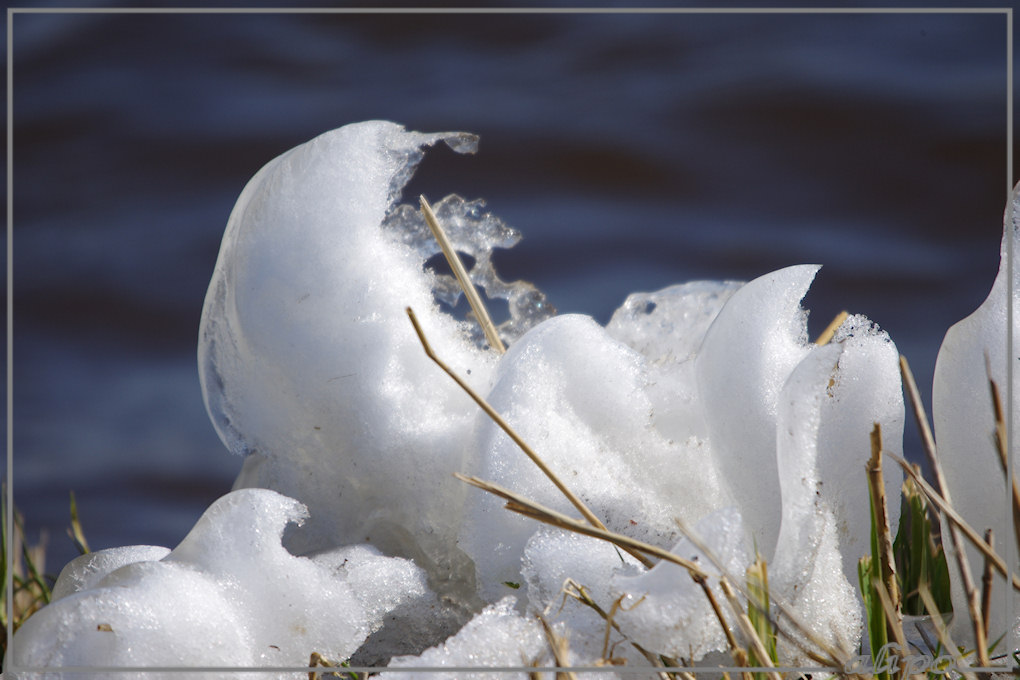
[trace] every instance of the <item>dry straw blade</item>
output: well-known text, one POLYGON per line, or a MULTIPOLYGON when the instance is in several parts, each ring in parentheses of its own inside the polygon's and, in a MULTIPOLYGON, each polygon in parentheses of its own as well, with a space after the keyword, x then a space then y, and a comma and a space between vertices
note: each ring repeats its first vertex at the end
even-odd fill
MULTIPOLYGON (((436 355, 428 341, 412 309, 407 307, 407 313, 427 356, 455 381, 476 403, 518 446, 552 482, 557 488, 585 518, 592 526, 604 530, 606 527, 581 499, 576 496, 548 466, 544 461, 513 429, 487 401, 473 390, 470 386, 436 355)), ((645 556, 627 549, 632 555, 648 568, 653 565, 645 556)))
POLYGON ((897 579, 895 560, 886 504, 884 478, 882 464, 882 438, 880 425, 875 423, 871 435, 871 457, 867 464, 867 468, 873 525, 872 540, 873 559, 877 561, 877 569, 872 572, 872 576, 880 576, 884 591, 890 602, 892 615, 887 614, 886 623, 890 634, 902 636, 902 620, 901 599, 897 579))
POLYGON ((980 550, 1000 574, 1010 578, 1014 588, 1020 590, 1020 578, 1015 574, 1008 573, 1006 564, 1002 557, 992 550, 984 540, 952 507, 948 501, 944 498, 919 475, 906 460, 889 452, 884 452, 902 467, 922 491, 946 516, 950 521, 951 526, 956 526, 968 540, 980 550))
POLYGON ((848 317, 850 315, 845 309, 839 313, 821 333, 813 343, 817 345, 826 345, 831 341, 838 329, 848 317))
MULTIPOLYGON (((961 669, 965 668, 969 665, 959 652, 961 648, 954 643, 947 626, 941 615, 936 611, 937 607, 930 591, 924 583, 919 583, 918 588, 919 595, 929 609, 935 629, 936 635, 944 650, 951 654, 957 667, 961 669)), ((961 673, 966 680, 977 680, 973 673, 961 670, 961 673)))
POLYGON ((438 221, 430 205, 424 196, 420 196, 420 204, 425 220, 433 234, 456 277, 478 322, 481 327, 490 346, 503 354, 506 349, 474 285, 448 237, 438 221))
MULTIPOLYGON (((994 439, 1004 477, 1009 476, 1007 427, 1005 421, 1002 404, 997 383, 992 379, 990 360, 986 354, 986 367, 995 421, 994 439)), ((1020 551, 1020 486, 1017 479, 1014 475, 1010 481, 1014 531, 1017 548, 1020 551)))
MULTIPOLYGON (((610 531, 604 527, 598 527, 567 516, 493 483, 458 473, 453 473, 456 478, 469 484, 505 499, 507 509, 551 525, 611 542, 622 548, 631 554, 643 552, 676 564, 688 570, 692 576, 704 578, 708 576, 697 564, 656 546, 610 531)), ((642 563, 654 564, 642 556, 642 563)))
POLYGON ((912 468, 906 461, 892 454, 888 454, 910 475, 922 490, 949 519, 949 532, 954 554, 956 558, 974 632, 976 649, 982 666, 989 665, 983 616, 980 609, 980 595, 975 586, 960 534, 964 533, 986 556, 1002 574, 1012 581, 1014 587, 1020 587, 1017 577, 1009 573, 1004 561, 994 553, 952 507, 949 490, 937 454, 935 441, 913 375, 906 358, 901 355, 900 364, 902 381, 911 401, 928 460, 935 474, 938 490, 932 489, 912 468))

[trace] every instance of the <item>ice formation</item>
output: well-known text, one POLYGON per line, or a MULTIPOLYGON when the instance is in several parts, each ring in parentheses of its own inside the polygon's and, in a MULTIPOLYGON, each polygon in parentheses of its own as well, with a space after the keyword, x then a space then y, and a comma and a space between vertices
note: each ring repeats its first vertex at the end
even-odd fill
MULTIPOLYGON (((716 551, 731 556, 734 540, 747 552, 753 545, 774 564, 772 573, 796 615, 824 638, 849 650, 859 637, 860 616, 856 599, 856 560, 868 550, 867 490, 863 467, 869 453, 868 434, 876 421, 883 425, 888 449, 898 453, 904 419, 894 344, 862 317, 850 317, 831 347, 820 348, 806 341, 805 314, 798 304, 817 267, 790 267, 736 288, 733 284, 696 284, 660 292, 644 316, 660 315, 656 321, 626 311, 614 318, 609 329, 634 346, 618 343, 589 318, 566 316, 547 321, 523 337, 499 363, 490 400, 611 527, 668 548, 677 541, 674 517, 691 524, 732 506, 739 521, 710 526, 706 541, 716 551), (641 330, 665 327, 698 349, 671 354, 641 330), (663 381, 674 394, 691 396, 659 413, 653 400, 663 394, 646 388, 663 381), (685 316, 687 297, 720 304, 709 324, 703 315, 685 316), (756 427, 737 428, 733 413, 754 420, 756 427), (684 439, 663 436, 681 430, 674 417, 687 427, 684 439)), ((535 526, 503 510, 498 499, 478 495, 467 502, 478 522, 465 527, 461 545, 477 564, 481 591, 491 599, 519 570, 518 557, 523 550, 529 583, 545 568, 557 573, 556 549, 546 548, 544 564, 528 553, 535 526)), ((486 459, 480 475, 564 511, 566 503, 512 443, 491 426, 483 423, 477 448, 486 459)), ((674 625, 639 643, 655 651, 720 649, 721 638, 674 625)), ((557 593, 529 588, 531 604, 546 608, 557 593)), ((886 492, 894 498, 900 479, 890 470, 886 492)), ((638 611, 656 622, 656 605, 638 611)), ((740 579, 749 560, 730 574, 740 579)), ((662 598, 663 606, 681 593, 662 598)))
MULTIPOLYGON (((801 301, 819 267, 793 266, 744 282, 695 282, 629 297, 605 328, 583 315, 556 315, 532 285, 502 283, 491 269, 490 250, 514 244, 519 236, 476 202, 450 197, 434 204, 457 249, 473 258, 475 283, 491 297, 508 299, 511 317, 500 329, 511 345, 501 357, 481 344, 471 322, 449 315, 458 293, 426 265, 436 252, 415 209, 396 204, 425 146, 443 141, 460 151, 473 151, 475 138, 463 133, 420 134, 386 122, 368 122, 329 132, 269 162, 245 187, 229 220, 203 313, 198 357, 204 397, 214 425, 228 448, 246 457, 233 493, 216 504, 177 549, 165 556, 133 549, 76 562, 58 586, 63 596, 18 632, 20 663, 179 663, 181 658, 209 664, 306 663, 313 649, 338 660, 400 638, 415 655, 394 659, 395 670, 418 665, 525 664, 550 657, 535 613, 543 612, 569 641, 572 664, 600 662, 606 621, 574 599, 564 603, 564 583, 581 585, 604 610, 621 601, 612 653, 635 664, 647 661, 622 635, 654 654, 676 655, 694 663, 725 644, 690 576, 669 563, 647 568, 608 543, 543 526, 505 510, 502 501, 454 481, 453 471, 476 475, 575 516, 575 512, 543 474, 424 353, 404 312, 412 306, 436 352, 497 409, 611 530, 690 556, 698 553, 675 521, 693 528, 737 584, 757 551, 770 563, 771 579, 795 616, 819 635, 849 651, 860 637, 855 561, 869 550, 865 470, 872 422, 882 423, 887 449, 899 453, 904 413, 894 344, 863 317, 850 317, 828 347, 809 343, 801 301), (457 624, 473 619, 442 646, 421 630, 437 621, 457 624), (301 518, 306 505, 311 519, 281 538, 285 522, 301 518), (172 617, 183 605, 193 619, 172 617)), ((887 496, 897 498, 898 476, 887 474, 887 496)))
MULTIPOLYGON (((1015 377, 1020 359, 1020 268, 1018 245, 1020 188, 1014 189, 1005 217, 999 271, 988 296, 976 311, 948 329, 938 355, 933 384, 933 415, 936 444, 954 506, 971 526, 981 534, 988 528, 993 528, 996 552, 1001 556, 1016 555, 1009 496, 1009 490, 994 440, 995 420, 988 378, 995 380, 1005 409, 1008 386, 1008 364, 1012 362, 1015 377), (1009 249, 1013 259, 1012 280, 1009 269, 1009 249), (1011 330, 1009 326, 1009 306, 1013 308, 1011 330)), ((1007 621, 1007 583, 997 572, 994 591, 1002 594, 992 608, 990 639, 994 640, 1002 633, 1010 633, 1009 649, 1016 649, 1020 639, 1020 620, 1007 621)), ((950 559, 954 611, 967 612, 956 560, 950 559)), ((974 579, 978 579, 984 559, 976 549, 968 545, 967 553, 974 579)), ((972 633, 966 616, 958 616, 954 630, 961 639, 969 639, 972 633)), ((1020 431, 1020 412, 1015 407, 1012 413, 1006 412, 1007 426, 1011 432, 1020 431)), ((1013 449, 1013 466, 1020 466, 1020 458, 1013 449)), ((1017 395, 1020 384, 1014 376, 1013 391, 1017 395)), ((949 537, 947 525, 942 535, 949 537)))
MULTIPOLYGON (((368 122, 328 132, 268 163, 245 187, 229 219, 203 313, 199 351, 200 373, 208 410, 225 444, 248 458, 236 486, 270 487, 304 502, 312 514, 307 526, 287 536, 287 545, 298 553, 367 540, 390 553, 416 557, 438 581, 459 584, 471 568, 455 546, 465 488, 450 476, 453 471, 471 468, 467 432, 477 415, 468 398, 425 357, 404 311, 410 305, 445 359, 479 388, 484 388, 496 359, 471 341, 468 324, 441 311, 437 300, 452 302, 448 283, 423 267, 434 249, 423 241, 421 220, 395 204, 421 155, 420 147, 442 141, 461 152, 473 152, 476 138, 463 133, 417 134, 388 122, 368 122)), ((551 311, 532 287, 503 284, 490 270, 488 251, 515 243, 516 233, 482 210, 480 203, 449 198, 437 204, 440 217, 451 224, 454 246, 476 257, 475 275, 492 296, 507 296, 513 315, 504 329, 511 337, 551 311)))
MULTIPOLYGON (((335 659, 349 657, 371 633, 381 627, 385 613, 403 604, 420 603, 427 607, 429 596, 423 572, 405 559, 384 557, 367 548, 346 571, 336 568, 337 556, 315 559, 291 555, 280 543, 286 524, 303 520, 307 514, 302 504, 267 489, 244 489, 229 494, 213 504, 175 550, 141 546, 86 555, 64 570, 56 587, 62 596, 30 618, 16 634, 11 649, 13 665, 40 667, 81 666, 101 667, 144 666, 159 668, 187 666, 219 667, 306 666, 313 650, 335 659), (371 567, 373 587, 367 588, 357 567, 371 567), (376 597, 384 590, 388 598, 376 597)), ((234 677, 218 671, 201 677, 234 677)))

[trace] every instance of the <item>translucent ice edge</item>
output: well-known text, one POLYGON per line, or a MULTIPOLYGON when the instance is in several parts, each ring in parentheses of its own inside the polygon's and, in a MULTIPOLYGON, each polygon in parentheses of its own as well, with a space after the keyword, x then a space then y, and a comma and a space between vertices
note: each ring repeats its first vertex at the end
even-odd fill
MULTIPOLYGON (((473 262, 468 274, 473 284, 481 288, 490 300, 506 300, 510 317, 496 326, 504 344, 510 344, 538 323, 555 315, 556 310, 533 284, 525 281, 505 282, 496 273, 491 259, 494 248, 510 248, 519 242, 521 235, 490 212, 485 212, 485 201, 481 199, 467 201, 453 193, 432 206, 437 218, 459 255, 469 255, 473 262)), ((394 231, 400 240, 414 248, 426 262, 442 252, 417 206, 405 204, 397 205, 387 216, 382 227, 394 231)), ((448 274, 434 274, 432 286, 436 299, 452 310, 464 293, 455 277, 448 274)), ((486 341, 479 325, 472 321, 465 326, 476 346, 485 346, 486 341)))

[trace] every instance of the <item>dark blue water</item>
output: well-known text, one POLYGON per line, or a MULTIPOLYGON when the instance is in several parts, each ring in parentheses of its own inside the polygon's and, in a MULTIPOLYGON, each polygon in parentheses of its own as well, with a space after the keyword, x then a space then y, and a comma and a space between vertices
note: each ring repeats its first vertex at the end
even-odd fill
POLYGON ((195 360, 199 315, 227 216, 245 181, 273 156, 328 129, 370 117, 392 119, 419 130, 466 130, 481 134, 480 154, 467 158, 439 149, 425 160, 408 195, 485 197, 493 211, 525 233, 521 245, 496 257, 502 274, 535 282, 562 311, 589 313, 604 323, 628 293, 698 278, 749 279, 786 265, 813 262, 825 265, 807 299, 814 334, 842 308, 866 314, 887 330, 911 361, 927 396, 937 349, 946 329, 981 303, 996 272, 1007 184, 1006 19, 1001 15, 247 15, 17 15, 13 18, 14 222, 14 488, 33 538, 43 526, 51 532, 51 569, 75 554, 65 536, 68 491, 74 489, 93 548, 140 543, 175 545, 211 501, 228 490, 240 464, 218 441, 202 407, 195 360))

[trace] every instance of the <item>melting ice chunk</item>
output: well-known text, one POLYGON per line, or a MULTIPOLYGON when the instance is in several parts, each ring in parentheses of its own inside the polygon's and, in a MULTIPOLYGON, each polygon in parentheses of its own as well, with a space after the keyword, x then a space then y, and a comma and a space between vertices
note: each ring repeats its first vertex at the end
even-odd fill
POLYGON ((807 354, 806 312, 799 305, 819 267, 810 264, 787 268, 759 277, 734 293, 709 328, 696 361, 698 392, 703 405, 713 452, 741 504, 743 516, 754 519, 751 528, 759 550, 767 557, 773 553, 780 523, 781 503, 777 492, 780 476, 775 456, 776 403, 780 390, 793 369, 807 354))
MULTIPOLYGON (((936 444, 954 507, 973 528, 982 533, 988 528, 993 529, 996 553, 1005 557, 1016 554, 1009 501, 1009 489, 994 441, 995 421, 988 378, 994 379, 1005 408, 1010 373, 1008 364, 1012 363, 1013 393, 1020 394, 1020 298, 1020 191, 1019 184, 1014 190, 1004 220, 999 271, 988 296, 976 311, 950 328, 943 341, 936 363, 933 388, 933 415, 936 444), (1012 281, 1009 275, 1010 249, 1012 253, 1012 281), (1011 329, 1008 324, 1011 304, 1013 308, 1011 329)), ((1008 649, 1016 649, 1020 643, 1020 619, 1008 622, 1005 597, 998 606, 991 607, 990 640, 1009 632, 1008 649)), ((954 611, 966 612, 966 602, 956 561, 949 559, 954 611)), ((972 639, 968 616, 957 616, 953 633, 961 640, 972 639)), ((968 543, 967 555, 973 573, 979 573, 984 557, 968 543)), ((1006 412, 1007 426, 1013 433, 1020 432, 1020 409, 1014 408, 1013 414, 1006 412)), ((996 571, 993 592, 1004 593, 1009 586, 996 571)), ((1020 457, 1015 446, 1012 452, 1014 466, 1020 469, 1020 457)), ((948 540, 948 526, 943 526, 943 536, 948 540)))
MULTIPOLYGON (((775 491, 789 473, 778 466, 776 450, 778 398, 788 378, 814 347, 807 339, 807 313, 799 305, 819 267, 801 264, 767 274, 743 286, 730 297, 709 328, 696 360, 697 392, 705 415, 712 451, 747 519, 761 554, 769 558, 775 553, 783 502, 775 491)), ((845 558, 851 573, 856 573, 856 559, 862 555, 869 529, 868 515, 860 509, 867 494, 862 468, 870 455, 868 434, 874 421, 882 422, 890 451, 899 452, 902 440, 903 412, 895 346, 863 317, 854 317, 844 324, 836 341, 848 344, 837 395, 827 407, 820 443, 819 480, 825 485, 819 493, 833 499, 843 535, 851 549, 845 558)), ((892 470, 886 476, 887 497, 896 498, 900 477, 892 470)), ((899 508, 890 507, 891 523, 896 524, 899 508)))
MULTIPOLYGON (((313 519, 288 537, 288 547, 300 553, 367 541, 386 553, 413 556, 443 593, 472 607, 497 600, 524 571, 530 608, 545 607, 554 586, 542 574, 565 574, 577 546, 507 512, 499 502, 453 481, 450 472, 477 474, 560 509, 570 510, 548 480, 423 353, 403 311, 411 305, 441 358, 489 400, 608 526, 664 547, 677 544, 676 516, 690 525, 735 506, 762 554, 771 558, 780 537, 791 553, 818 548, 825 559, 806 577, 791 564, 774 572, 779 582, 806 588, 814 602, 844 602, 845 566, 859 558, 867 530, 864 474, 871 421, 881 421, 894 448, 902 430, 902 406, 892 344, 861 317, 846 323, 837 337, 841 353, 830 384, 801 383, 818 351, 808 341, 802 299, 818 267, 787 268, 747 283, 695 283, 630 298, 605 329, 587 316, 554 316, 538 291, 524 284, 504 284, 491 269, 491 249, 512 245, 520 237, 477 202, 451 196, 434 205, 456 248, 473 261, 471 279, 491 298, 507 299, 511 315, 500 331, 514 342, 502 358, 481 350, 466 322, 444 312, 461 294, 451 281, 428 270, 425 263, 439 252, 415 207, 395 205, 425 146, 443 140, 457 148, 472 147, 472 138, 456 133, 424 135, 379 121, 344 127, 316 138, 269 163, 248 183, 230 217, 203 314, 199 353, 203 390, 211 417, 228 447, 247 456, 237 487, 270 487, 308 504, 313 519), (792 423, 781 399, 805 400, 810 421, 792 423), (817 497, 829 514, 813 515, 817 497), (797 490, 802 476, 816 486, 797 490), (797 441, 781 443, 789 430, 797 441)), ((749 548, 743 530, 720 520, 718 542, 730 555, 749 548)), ((852 617, 841 610, 838 622, 815 612, 840 641, 856 636, 852 617)), ((586 577, 607 593, 611 559, 588 563, 586 577)), ((531 635, 501 606, 486 615, 520 634, 531 635)), ((642 633, 651 642, 650 622, 662 613, 651 608, 642 633)), ((672 649, 678 638, 670 632, 656 642, 672 649)), ((895 497, 896 475, 887 475, 887 495, 895 497)), ((706 638, 695 641, 706 651, 719 642, 706 638)), ((674 594, 659 590, 662 611, 674 594)))
POLYGON ((661 366, 684 363, 696 355, 709 328, 723 306, 744 283, 735 281, 695 281, 676 285, 651 293, 634 293, 628 296, 623 305, 615 311, 607 327, 609 334, 641 353, 654 365, 661 366))
MULTIPOLYGON (((861 618, 855 591, 843 571, 835 517, 830 505, 829 493, 823 495, 818 463, 819 436, 824 403, 832 398, 830 390, 835 381, 837 364, 845 348, 838 343, 814 349, 795 369, 785 384, 778 398, 777 457, 782 505, 782 520, 773 562, 770 568, 772 596, 786 603, 795 616, 817 636, 829 644, 848 653, 854 648, 859 638, 861 618)), ((806 664, 810 658, 790 655, 790 650, 785 650, 784 656, 794 663, 806 664)))
POLYGON ((632 293, 613 315, 606 329, 612 337, 636 350, 644 356, 655 376, 645 389, 654 410, 653 421, 655 428, 666 437, 681 441, 690 440, 693 436, 705 441, 708 435, 697 385, 694 361, 710 326, 731 296, 743 286, 743 282, 695 281, 668 287, 654 293, 632 293))

